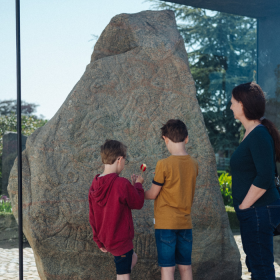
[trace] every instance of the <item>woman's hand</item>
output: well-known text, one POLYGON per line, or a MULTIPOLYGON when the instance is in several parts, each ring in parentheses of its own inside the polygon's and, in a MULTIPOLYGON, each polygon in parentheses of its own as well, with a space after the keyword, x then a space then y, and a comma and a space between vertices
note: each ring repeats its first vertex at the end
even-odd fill
POLYGON ((252 206, 266 191, 266 189, 262 189, 257 187, 253 185, 252 184, 248 192, 243 201, 239 206, 239 209, 242 210, 246 209, 252 206))
POLYGON ((108 251, 103 247, 100 248, 100 249, 103 253, 107 253, 108 251))
POLYGON ((241 210, 243 210, 251 207, 252 206, 244 207, 241 203, 239 206, 240 211, 241 210))

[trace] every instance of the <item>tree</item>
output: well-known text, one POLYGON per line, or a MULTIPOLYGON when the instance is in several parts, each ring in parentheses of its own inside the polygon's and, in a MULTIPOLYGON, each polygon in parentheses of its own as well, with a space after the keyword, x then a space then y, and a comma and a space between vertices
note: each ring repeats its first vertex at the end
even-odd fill
POLYGON ((224 151, 227 157, 237 147, 239 143, 241 124, 236 122, 230 109, 230 101, 232 88, 239 84, 255 80, 257 55, 256 46, 256 38, 257 34, 256 29, 257 24, 255 19, 217 12, 208 11, 204 9, 154 0, 149 0, 152 2, 155 9, 164 9, 173 10, 178 24, 178 29, 185 42, 189 57, 190 69, 196 84, 197 96, 204 118, 209 137, 215 152, 224 151))
MULTIPOLYGON (((0 101, 0 116, 8 116, 12 114, 16 114, 17 106, 17 100, 3 100, 5 101, 0 101)), ((38 105, 32 103, 28 103, 24 101, 22 101, 21 104, 21 109, 22 115, 31 115, 36 112, 36 107, 37 109, 38 105)))

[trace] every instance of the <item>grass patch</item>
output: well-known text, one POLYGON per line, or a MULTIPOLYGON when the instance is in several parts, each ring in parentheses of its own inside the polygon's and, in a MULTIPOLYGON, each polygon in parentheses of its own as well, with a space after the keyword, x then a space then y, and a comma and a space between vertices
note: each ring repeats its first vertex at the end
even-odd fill
POLYGON ((226 211, 228 215, 230 225, 231 229, 239 229, 239 223, 236 213, 234 209, 234 207, 229 206, 225 206, 226 211))
POLYGON ((0 212, 0 216, 6 216, 11 215, 12 217, 13 213, 11 212, 0 212))

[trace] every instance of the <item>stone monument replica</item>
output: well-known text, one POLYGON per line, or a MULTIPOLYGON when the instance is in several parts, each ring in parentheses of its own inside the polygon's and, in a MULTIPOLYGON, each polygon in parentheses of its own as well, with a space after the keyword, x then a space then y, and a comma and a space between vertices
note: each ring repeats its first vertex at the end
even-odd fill
MULTIPOLYGON (((132 173, 140 172, 140 164, 147 163, 144 186, 147 190, 151 185, 154 169, 158 160, 169 155, 164 143, 160 136, 160 128, 168 119, 178 118, 184 121, 188 127, 190 140, 187 146, 188 153, 197 159, 199 164, 199 171, 193 208, 193 271, 195 280, 236 280, 241 278, 240 255, 230 229, 219 187, 214 154, 206 131, 202 114, 196 98, 196 89, 188 64, 188 59, 183 40, 177 30, 173 11, 145 11, 135 14, 122 14, 115 16, 104 30, 95 46, 90 62, 80 80, 75 86, 55 116, 43 127, 36 130, 27 140, 26 149, 23 153, 23 219, 24 233, 33 249, 39 274, 42 280, 65 279, 115 279, 115 268, 112 255, 101 252, 92 240, 92 232, 88 219, 88 191, 94 175, 103 171, 100 155, 100 146, 107 139, 114 139, 124 142, 128 147, 129 164, 122 173, 123 177, 129 178, 132 173)), ((135 230, 135 250, 138 255, 138 262, 132 273, 132 279, 160 280, 160 271, 158 267, 153 225, 153 201, 146 201, 142 210, 133 211, 135 230)), ((15 162, 9 181, 8 189, 13 205, 14 214, 17 218, 17 166, 15 162)))
MULTIPOLYGON (((3 144, 2 165, 2 193, 3 195, 7 195, 8 193, 7 189, 9 176, 15 160, 17 156, 17 133, 15 132, 10 132, 8 131, 4 133, 3 138, 3 144)), ((23 135, 22 136, 22 150, 26 149, 25 148, 27 137, 23 135)))

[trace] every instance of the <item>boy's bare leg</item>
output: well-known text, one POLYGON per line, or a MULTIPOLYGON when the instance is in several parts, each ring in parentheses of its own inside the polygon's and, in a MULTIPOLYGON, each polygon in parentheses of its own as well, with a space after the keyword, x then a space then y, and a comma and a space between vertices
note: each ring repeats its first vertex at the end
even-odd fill
POLYGON ((136 265, 137 261, 138 258, 136 253, 134 252, 132 256, 132 260, 131 269, 136 265))
POLYGON ((181 278, 181 280, 193 280, 192 271, 192 266, 190 265, 178 265, 179 270, 181 278))
POLYGON ((161 280, 174 280, 174 278, 175 266, 171 267, 161 267, 161 280))
POLYGON ((130 274, 123 274, 121 275, 117 275, 117 280, 130 280, 130 274))

